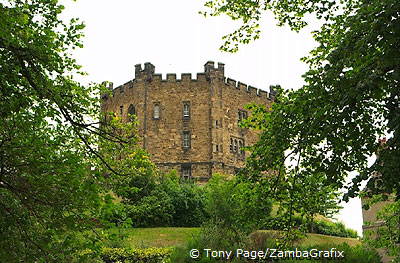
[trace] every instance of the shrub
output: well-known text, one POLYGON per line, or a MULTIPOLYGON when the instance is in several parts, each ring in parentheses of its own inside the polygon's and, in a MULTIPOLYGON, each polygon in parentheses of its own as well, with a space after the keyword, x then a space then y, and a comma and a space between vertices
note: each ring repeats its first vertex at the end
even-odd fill
MULTIPOLYGON (((354 230, 346 228, 343 223, 339 222, 334 222, 323 220, 315 220, 313 227, 313 231, 307 229, 309 233, 314 233, 328 235, 333 236, 344 237, 357 238, 358 236, 357 232, 354 230)), ((264 221, 262 229, 280 230, 284 230, 284 224, 282 224, 283 220, 279 217, 270 217, 264 221)), ((299 216, 292 216, 292 220, 294 223, 294 227, 307 226, 305 219, 299 216)))
MULTIPOLYGON (((236 249, 245 247, 249 240, 249 234, 259 227, 264 218, 269 216, 271 209, 271 202, 263 198, 264 195, 260 194, 261 189, 259 185, 255 185, 248 182, 243 182, 235 178, 229 180, 225 177, 215 174, 205 187, 206 201, 206 210, 209 218, 202 226, 200 233, 189 242, 185 250, 179 248, 175 250, 171 257, 171 262, 193 262, 189 257, 189 250, 194 249, 201 251, 205 249, 232 251, 236 249)), ((201 257, 198 262, 212 262, 209 258, 201 257)))
POLYGON ((206 211, 210 217, 209 221, 213 222, 213 221, 228 227, 232 227, 249 233, 253 230, 261 227, 263 221, 269 217, 272 207, 271 200, 265 199, 260 185, 250 183, 252 182, 241 181, 237 178, 229 179, 220 175, 215 175, 210 180, 206 186, 206 211))
POLYGON ((113 248, 103 248, 100 254, 101 259, 106 263, 115 263, 119 262, 128 263, 162 263, 168 260, 172 250, 168 248, 155 248, 135 249, 113 248))
POLYGON ((196 184, 190 181, 180 181, 180 178, 176 174, 172 173, 163 177, 161 182, 158 187, 170 197, 173 208, 171 212, 172 217, 171 226, 182 227, 198 227, 206 220, 207 216, 205 209, 205 196, 203 187, 196 184))
POLYGON ((135 227, 156 227, 165 226, 188 227, 198 227, 204 222, 207 216, 205 210, 205 197, 203 187, 190 182, 181 182, 176 174, 172 173, 159 177, 154 187, 154 189, 140 199, 135 201, 131 200, 124 201, 127 212, 135 227))
POLYGON ((150 195, 143 197, 140 201, 133 205, 127 205, 128 213, 135 227, 150 227, 167 226, 171 225, 172 220, 172 216, 174 212, 175 207, 173 206, 172 199, 169 195, 160 189, 155 189, 150 195))
POLYGON ((101 205, 100 213, 99 218, 100 219, 102 224, 104 225, 108 225, 110 223, 116 226, 121 227, 128 227, 132 225, 131 219, 129 218, 126 207, 125 205, 116 201, 115 200, 111 195, 106 195, 101 205))
POLYGON ((320 220, 319 220, 315 222, 314 229, 314 233, 329 235, 333 236, 346 237, 357 238, 358 236, 357 232, 355 230, 349 229, 346 228, 343 223, 339 222, 332 222, 320 220))

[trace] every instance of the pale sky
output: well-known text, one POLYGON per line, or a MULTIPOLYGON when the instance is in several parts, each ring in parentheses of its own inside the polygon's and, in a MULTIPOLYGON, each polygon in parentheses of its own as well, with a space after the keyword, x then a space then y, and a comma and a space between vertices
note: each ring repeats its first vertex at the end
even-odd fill
MULTIPOLYGON (((205 18, 197 13, 202 9, 203 0, 148 0, 144 1, 126 0, 98 0, 94 1, 82 0, 75 2, 65 0, 65 17, 77 17, 86 23, 84 43, 84 48, 73 53, 78 62, 89 75, 82 81, 87 82, 96 82, 109 81, 114 82, 114 87, 124 83, 134 78, 134 65, 147 62, 154 63, 157 73, 161 73, 165 77, 166 73, 177 73, 178 77, 183 73, 192 73, 193 77, 198 72, 203 72, 203 66, 207 60, 225 63, 225 76, 268 91, 270 85, 280 84, 284 89, 295 89, 301 86, 303 82, 301 75, 305 73, 308 66, 299 60, 307 54, 316 45, 310 32, 318 28, 315 22, 299 33, 292 32, 287 27, 277 27, 271 15, 266 15, 261 24, 262 35, 261 39, 241 47, 238 53, 230 54, 219 51, 219 47, 222 43, 221 37, 225 34, 233 31, 239 24, 232 22, 228 17, 205 18)), ((361 212, 361 204, 359 199, 354 199, 345 205, 338 217, 348 227, 361 232, 362 219, 361 212)))

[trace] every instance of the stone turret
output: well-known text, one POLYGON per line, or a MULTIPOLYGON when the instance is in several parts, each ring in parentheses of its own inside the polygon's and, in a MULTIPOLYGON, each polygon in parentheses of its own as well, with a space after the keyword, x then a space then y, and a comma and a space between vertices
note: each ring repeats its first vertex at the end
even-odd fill
POLYGON ((222 80, 224 79, 224 64, 222 63, 218 63, 218 67, 216 69, 215 64, 213 61, 208 61, 204 66, 204 71, 206 75, 206 78, 209 79, 216 78, 222 80))
POLYGON ((104 92, 99 96, 103 99, 104 100, 105 100, 109 98, 109 93, 112 93, 113 91, 113 84, 112 82, 108 82, 106 81, 101 84, 108 90, 104 92))
POLYGON ((258 138, 257 132, 243 128, 238 125, 239 121, 250 114, 244 106, 249 103, 256 103, 269 107, 272 101, 268 92, 229 78, 225 78, 224 64, 208 61, 204 66, 204 71, 196 74, 184 73, 180 75, 173 73, 166 73, 165 78, 160 74, 155 74, 155 65, 148 63, 135 65, 135 78, 113 89, 113 95, 102 100, 102 112, 110 112, 126 121, 130 121, 129 116, 133 111, 137 118, 139 139, 155 164, 163 171, 175 170, 185 179, 192 178, 201 182, 208 180, 214 173, 233 174, 245 164, 246 152, 240 147, 254 144, 258 138))
POLYGON ((155 66, 151 63, 148 62, 144 63, 144 68, 142 71, 142 65, 140 64, 136 64, 135 67, 135 79, 138 80, 151 80, 155 72, 155 66))

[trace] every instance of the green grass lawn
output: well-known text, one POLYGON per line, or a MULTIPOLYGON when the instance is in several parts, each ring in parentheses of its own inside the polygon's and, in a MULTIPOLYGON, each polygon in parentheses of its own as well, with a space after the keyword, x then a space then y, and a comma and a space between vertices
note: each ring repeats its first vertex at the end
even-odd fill
POLYGON ((164 247, 183 246, 193 235, 197 234, 201 229, 197 228, 171 227, 160 227, 156 228, 137 228, 127 229, 123 231, 126 236, 124 242, 127 247, 135 248, 158 247, 164 247))
MULTIPOLYGON (((124 242, 127 247, 135 248, 156 247, 164 247, 183 246, 193 235, 197 234, 200 230, 199 228, 190 228, 168 227, 161 227, 159 228, 140 228, 124 229, 124 235, 126 235, 124 242)), ((358 240, 353 238, 348 238, 329 236, 318 234, 307 234, 307 237, 300 240, 298 244, 304 246, 320 245, 325 244, 340 244, 344 242, 352 246, 360 244, 362 243, 358 240)), ((270 235, 272 231, 266 230, 262 230, 258 233, 263 234, 270 235)))

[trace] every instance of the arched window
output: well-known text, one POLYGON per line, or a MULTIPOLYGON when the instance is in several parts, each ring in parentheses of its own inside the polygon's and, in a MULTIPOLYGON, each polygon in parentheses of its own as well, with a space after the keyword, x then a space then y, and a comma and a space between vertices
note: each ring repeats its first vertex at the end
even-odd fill
POLYGON ((233 152, 233 140, 234 139, 230 138, 230 147, 229 147, 231 152, 233 152))
POLYGON ((131 104, 128 109, 129 118, 131 121, 134 120, 135 117, 132 115, 136 115, 136 113, 135 106, 132 104, 131 104))

